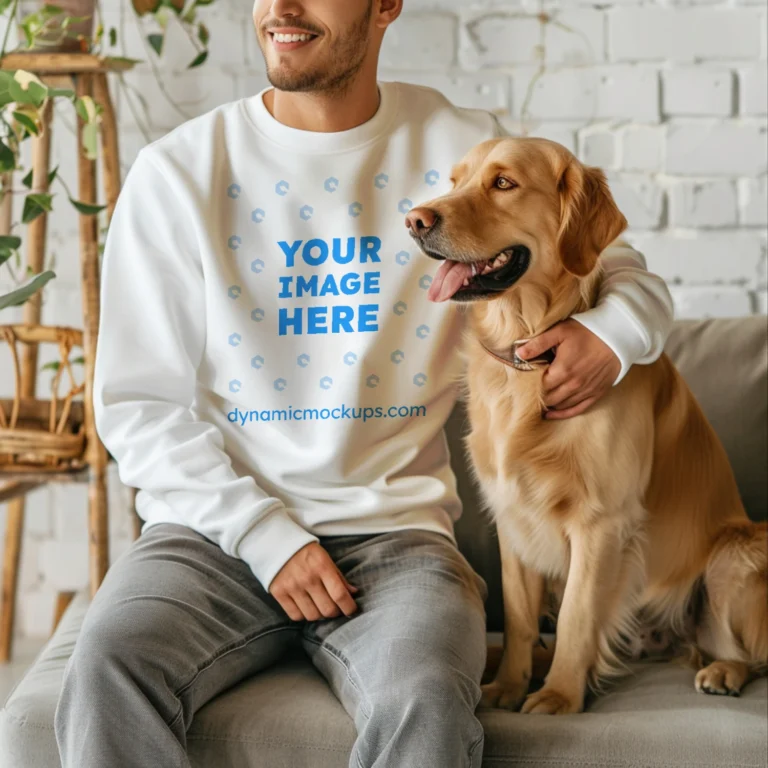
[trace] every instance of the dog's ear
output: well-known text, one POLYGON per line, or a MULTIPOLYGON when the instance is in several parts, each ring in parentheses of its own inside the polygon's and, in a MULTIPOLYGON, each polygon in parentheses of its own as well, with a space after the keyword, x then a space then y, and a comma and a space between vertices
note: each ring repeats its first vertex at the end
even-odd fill
POLYGON ((594 269, 600 254, 627 226, 627 221, 618 208, 613 198, 603 171, 598 168, 585 166, 571 158, 560 175, 558 185, 561 208, 561 218, 558 236, 558 249, 561 260, 566 270, 575 276, 584 277, 594 269))

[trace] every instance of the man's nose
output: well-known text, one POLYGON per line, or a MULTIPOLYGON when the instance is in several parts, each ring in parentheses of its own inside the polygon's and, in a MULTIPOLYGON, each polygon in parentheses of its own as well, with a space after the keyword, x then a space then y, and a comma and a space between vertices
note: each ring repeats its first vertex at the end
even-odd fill
POLYGON ((412 234, 418 236, 426 235, 435 225, 439 218, 437 213, 431 209, 424 207, 419 207, 411 210, 406 217, 406 225, 412 234))

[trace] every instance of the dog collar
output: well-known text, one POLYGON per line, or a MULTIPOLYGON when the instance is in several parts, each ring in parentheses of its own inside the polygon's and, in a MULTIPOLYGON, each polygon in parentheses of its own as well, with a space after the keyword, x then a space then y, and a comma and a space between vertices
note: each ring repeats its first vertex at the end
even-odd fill
POLYGON ((509 357, 493 351, 480 341, 480 343, 484 350, 492 357, 503 364, 521 371, 531 371, 548 366, 555 360, 555 349, 551 348, 535 358, 524 360, 516 355, 517 349, 527 343, 527 340, 512 342, 509 352, 509 357))

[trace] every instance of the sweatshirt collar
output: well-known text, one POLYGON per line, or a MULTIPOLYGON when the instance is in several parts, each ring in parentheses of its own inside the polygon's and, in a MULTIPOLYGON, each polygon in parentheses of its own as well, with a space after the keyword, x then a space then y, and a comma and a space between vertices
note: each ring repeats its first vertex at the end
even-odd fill
POLYGON ((266 88, 253 96, 243 99, 241 103, 248 119, 258 132, 276 144, 303 152, 322 152, 347 151, 357 149, 385 134, 393 121, 397 110, 398 95, 396 82, 378 82, 380 101, 377 112, 366 122, 348 130, 337 132, 319 132, 303 130, 290 127, 276 120, 270 113, 264 104, 263 97, 271 88, 266 88))

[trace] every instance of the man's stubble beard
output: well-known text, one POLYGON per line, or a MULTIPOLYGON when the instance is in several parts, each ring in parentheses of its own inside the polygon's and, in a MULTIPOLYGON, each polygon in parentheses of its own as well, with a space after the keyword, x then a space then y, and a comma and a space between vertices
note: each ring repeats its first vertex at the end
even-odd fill
POLYGON ((307 71, 294 71, 283 68, 267 68, 267 77, 273 88, 288 92, 312 92, 323 93, 338 97, 346 91, 363 65, 369 42, 369 26, 372 10, 373 0, 369 0, 367 9, 362 18, 351 27, 346 34, 328 53, 328 69, 318 68, 307 71))

